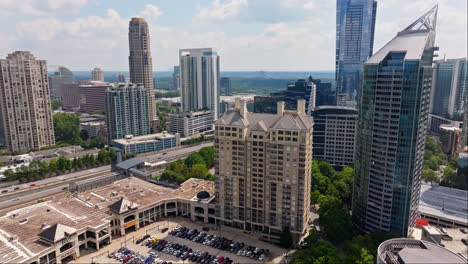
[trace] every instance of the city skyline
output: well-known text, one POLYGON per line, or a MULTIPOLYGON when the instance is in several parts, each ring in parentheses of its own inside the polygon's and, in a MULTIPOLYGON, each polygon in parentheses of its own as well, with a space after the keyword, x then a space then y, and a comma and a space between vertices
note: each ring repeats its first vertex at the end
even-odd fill
MULTIPOLYGON (((8 1, 0 3, 3 27, 0 33, 0 48, 5 54, 14 50, 28 50, 49 61, 51 65, 63 65, 73 70, 91 70, 96 62, 103 70, 123 70, 128 67, 125 58, 128 54, 127 40, 128 20, 136 16, 142 17, 148 20, 151 35, 159 37, 153 40, 151 50, 156 59, 153 67, 155 71, 165 71, 177 64, 177 49, 182 48, 216 47, 224 58, 220 67, 225 70, 265 70, 269 71, 328 70, 334 70, 335 44, 335 20, 336 4, 334 0, 325 2, 300 0, 280 1, 265 1, 229 0, 220 1, 204 0, 186 3, 187 8, 180 10, 174 4, 161 1, 146 2, 140 1, 130 8, 123 1, 103 2, 80 1, 66 0, 57 5, 39 4, 37 0, 33 0, 26 3, 12 4, 8 1), (92 41, 94 45, 84 45, 84 40, 92 41), (247 66, 244 62, 247 57, 250 62, 247 66), (299 38, 304 39, 299 43, 294 40, 299 38), (114 56, 121 53, 125 56, 114 56)), ((439 1, 440 5, 439 33, 435 44, 441 48, 440 53, 441 58, 446 53, 447 58, 466 57, 466 11, 466 3, 460 2, 439 1)), ((415 1, 401 8, 403 1, 380 0, 378 4, 374 50, 380 49, 392 33, 417 18, 414 14, 428 9, 438 1, 415 1)))

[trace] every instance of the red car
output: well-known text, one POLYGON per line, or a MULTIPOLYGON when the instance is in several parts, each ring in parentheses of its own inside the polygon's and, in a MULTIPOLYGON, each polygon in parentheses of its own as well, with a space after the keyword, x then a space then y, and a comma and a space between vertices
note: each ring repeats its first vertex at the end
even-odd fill
POLYGON ((128 261, 132 258, 130 257, 125 257, 127 258, 123 259, 123 263, 129 262, 128 261))
POLYGON ((37 185, 33 183, 33 184, 30 185, 30 187, 36 186, 37 185))
POLYGON ((222 263, 224 259, 225 258, 221 256, 218 261, 218 263, 222 263))

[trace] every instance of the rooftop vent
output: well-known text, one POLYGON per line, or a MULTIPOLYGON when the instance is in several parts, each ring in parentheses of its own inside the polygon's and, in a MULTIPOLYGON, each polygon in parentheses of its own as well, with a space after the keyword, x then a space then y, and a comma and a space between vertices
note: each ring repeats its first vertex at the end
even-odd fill
POLYGON ((11 215, 11 219, 12 217, 13 219, 17 217, 19 214, 17 213, 15 213, 11 215))
POLYGON ((41 225, 41 229, 45 229, 49 227, 50 226, 46 223, 44 223, 41 225))
POLYGON ((106 202, 106 200, 107 199, 103 198, 102 197, 101 202, 106 202))
POLYGON ((11 236, 9 239, 10 241, 14 241, 17 240, 17 236, 15 235, 11 236))
POLYGON ((111 196, 117 196, 118 193, 116 191, 112 191, 111 194, 111 196))
POLYGON ((50 209, 46 209, 46 212, 50 212, 50 209))
POLYGON ((22 219, 18 222, 21 224, 26 223, 27 222, 27 218, 23 219, 22 219))

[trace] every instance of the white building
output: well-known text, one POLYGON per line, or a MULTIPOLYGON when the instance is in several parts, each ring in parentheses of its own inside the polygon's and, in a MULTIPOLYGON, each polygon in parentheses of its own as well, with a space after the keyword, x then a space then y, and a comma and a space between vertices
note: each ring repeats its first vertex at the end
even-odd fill
POLYGON ((197 111, 199 112, 194 112, 178 114, 174 114, 170 115, 170 125, 169 123, 170 132, 173 134, 179 133, 182 137, 186 137, 194 135, 208 131, 213 129, 212 115, 211 111, 197 111))
POLYGON ((213 120, 216 120, 219 116, 219 97, 220 85, 219 62, 219 57, 215 48, 201 48, 199 49, 183 49, 179 50, 180 66, 180 79, 182 103, 182 111, 187 112, 205 109, 211 110, 213 120))

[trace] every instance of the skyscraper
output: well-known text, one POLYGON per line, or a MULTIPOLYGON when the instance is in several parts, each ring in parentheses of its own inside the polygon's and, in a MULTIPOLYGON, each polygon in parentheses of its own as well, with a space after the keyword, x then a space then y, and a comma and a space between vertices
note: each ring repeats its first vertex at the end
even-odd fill
POLYGON ((54 70, 52 74, 48 75, 49 87, 51 95, 51 98, 57 100, 62 100, 62 85, 74 83, 74 77, 72 72, 67 68, 63 66, 55 66, 56 69, 54 70))
POLYGON ((45 60, 37 60, 30 52, 24 51, 17 51, 8 55, 6 59, 0 59, 0 110, 3 122, 3 131, 7 146, 10 151, 22 151, 42 147, 54 145, 55 141, 50 100, 50 95, 47 76, 47 66, 45 60))
POLYGON ((219 74, 219 57, 216 49, 212 48, 202 48, 198 49, 179 49, 181 88, 182 111, 187 112, 195 110, 207 109, 211 110, 213 116, 213 120, 216 120, 219 116, 220 75, 219 74))
POLYGON ((312 117, 306 115, 305 101, 300 99, 297 103, 297 110, 289 111, 284 109, 284 102, 278 102, 277 114, 268 114, 248 113, 245 101, 237 99, 234 108, 228 110, 220 119, 215 122, 215 168, 216 174, 215 213, 220 224, 227 225, 242 229, 248 232, 257 232, 262 239, 278 242, 282 228, 289 227, 295 243, 306 229, 310 211, 310 201, 312 150, 312 139, 313 121, 312 117))
POLYGON ((468 102, 467 94, 468 92, 468 67, 466 58, 462 58, 458 59, 440 60, 434 63, 433 79, 432 86, 433 87, 431 97, 431 113, 442 117, 451 118, 461 117, 463 115, 464 107, 468 102))
POLYGON ((130 53, 129 58, 130 82, 137 84, 142 84, 148 93, 148 105, 149 119, 151 123, 152 132, 157 132, 159 124, 156 111, 155 96, 153 78, 153 74, 151 50, 149 29, 146 21, 141 18, 132 18, 129 24, 129 51, 130 53))
POLYGON ((127 135, 140 136, 150 134, 150 125, 148 109, 148 96, 147 89, 140 84, 124 83, 117 83, 106 89, 105 99, 107 132, 109 144, 114 139, 118 139, 123 138, 127 135))
POLYGON ((99 81, 104 82, 104 71, 100 68, 97 67, 92 70, 92 80, 95 81, 99 81))
POLYGON ((123 73, 119 73, 118 76, 118 82, 122 82, 121 83, 125 82, 125 75, 123 73))
POLYGON ((373 47, 377 4, 377 0, 337 0, 336 27, 336 78, 337 104, 342 105, 354 106, 356 101, 356 97, 359 93, 360 72, 363 64, 373 53, 373 47))
POLYGON ((221 77, 220 80, 220 85, 221 95, 224 96, 231 96, 232 94, 232 81, 231 77, 221 77))
POLYGON ((174 68, 172 76, 172 90, 179 90, 180 88, 180 66, 174 66, 174 68))
POLYGON ((406 237, 416 223, 420 194, 421 175, 423 166, 424 152, 432 78, 432 66, 434 51, 435 31, 438 7, 436 6, 400 32, 364 64, 362 87, 360 93, 357 144, 353 192, 352 215, 354 224, 361 230, 367 232, 375 230, 391 231, 406 237))

